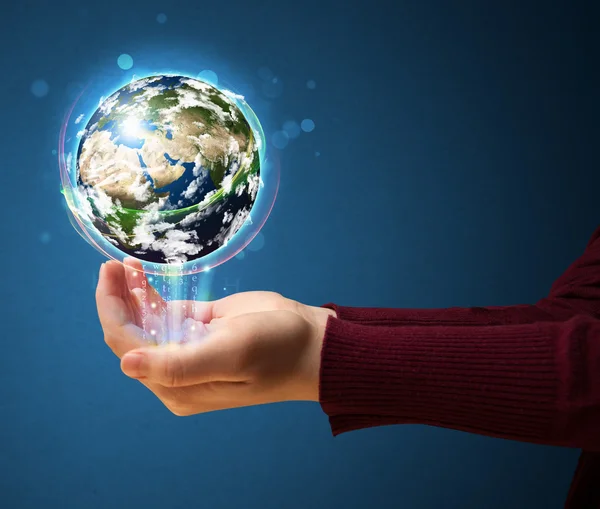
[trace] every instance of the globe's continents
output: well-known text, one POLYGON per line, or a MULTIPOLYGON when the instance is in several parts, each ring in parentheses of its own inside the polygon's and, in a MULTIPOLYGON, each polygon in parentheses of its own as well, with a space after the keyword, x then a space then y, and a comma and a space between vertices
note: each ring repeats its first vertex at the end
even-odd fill
POLYGON ((80 142, 77 157, 77 187, 85 214, 104 238, 125 253, 153 263, 182 263, 203 257, 227 243, 245 222, 256 199, 260 180, 259 138, 240 109, 229 95, 204 82, 189 77, 160 75, 137 80, 120 89, 102 102, 87 124, 80 142))

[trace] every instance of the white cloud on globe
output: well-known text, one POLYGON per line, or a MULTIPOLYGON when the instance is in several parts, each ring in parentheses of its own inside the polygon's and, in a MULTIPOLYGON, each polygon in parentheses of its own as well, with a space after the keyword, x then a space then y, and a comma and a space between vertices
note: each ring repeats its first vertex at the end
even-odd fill
POLYGON ((139 80, 116 92, 102 103, 89 121, 81 142, 77 162, 78 193, 88 224, 98 229, 104 239, 125 252, 156 263, 178 264, 205 256, 227 243, 245 222, 255 201, 260 182, 259 147, 263 132, 251 128, 232 97, 200 81, 177 76, 161 76, 139 80), (135 146, 131 146, 126 138, 135 139, 135 146))

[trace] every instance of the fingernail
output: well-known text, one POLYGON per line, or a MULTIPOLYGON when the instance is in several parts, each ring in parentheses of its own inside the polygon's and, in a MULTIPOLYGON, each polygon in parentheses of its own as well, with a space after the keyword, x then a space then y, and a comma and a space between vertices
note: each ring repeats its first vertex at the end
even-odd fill
POLYGON ((100 265, 99 274, 100 275, 102 275, 102 272, 104 268, 105 264, 105 262, 104 262, 100 265))
POLYGON ((144 367, 145 355, 140 352, 132 352, 124 356, 122 360, 122 369, 125 374, 130 377, 135 378, 143 377, 145 365, 144 367))

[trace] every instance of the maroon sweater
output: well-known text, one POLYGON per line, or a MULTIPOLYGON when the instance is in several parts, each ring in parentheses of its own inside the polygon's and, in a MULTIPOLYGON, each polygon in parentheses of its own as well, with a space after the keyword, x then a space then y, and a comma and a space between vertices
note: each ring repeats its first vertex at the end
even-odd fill
POLYGON ((600 508, 600 231, 598 227, 584 253, 553 285, 549 295, 534 305, 438 309, 385 309, 344 307, 333 304, 325 305, 337 312, 337 318, 329 318, 325 332, 320 379, 320 403, 329 418, 334 435, 357 429, 390 424, 419 423, 528 442, 579 448, 583 450, 565 507, 571 509, 600 508))

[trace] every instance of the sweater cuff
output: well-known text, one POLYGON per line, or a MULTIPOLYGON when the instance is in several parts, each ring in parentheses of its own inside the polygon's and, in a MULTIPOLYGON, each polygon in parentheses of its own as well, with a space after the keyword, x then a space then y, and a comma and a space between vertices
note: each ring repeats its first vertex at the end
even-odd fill
POLYGON ((558 388, 554 367, 554 351, 546 335, 535 326, 489 327, 376 327, 354 323, 330 317, 327 323, 322 352, 319 394, 320 403, 329 420, 334 435, 357 429, 387 424, 417 423, 445 427, 500 437, 537 441, 552 434, 552 420, 558 388))

